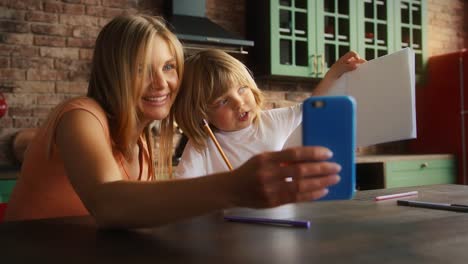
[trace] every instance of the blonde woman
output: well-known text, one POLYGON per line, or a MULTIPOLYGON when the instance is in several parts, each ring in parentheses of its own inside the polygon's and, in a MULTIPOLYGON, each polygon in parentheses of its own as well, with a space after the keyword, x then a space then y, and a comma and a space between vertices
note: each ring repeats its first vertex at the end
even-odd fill
POLYGON ((88 92, 87 96, 70 100, 57 107, 29 145, 26 152, 20 177, 11 197, 6 214, 6 221, 85 215, 91 214, 101 227, 134 228, 156 226, 234 206, 258 207, 262 208, 318 198, 326 194, 326 187, 338 181, 339 165, 323 161, 332 155, 327 148, 299 148, 281 152, 262 154, 253 158, 234 171, 190 179, 175 180, 170 176, 173 115, 178 109, 170 109, 179 89, 180 78, 183 73, 183 55, 181 45, 175 36, 169 32, 160 18, 140 15, 114 17, 101 31, 96 41, 88 92), (161 120, 161 138, 157 158, 153 157, 153 150, 149 127, 154 120, 161 120), (286 183, 283 179, 292 175, 297 179, 294 184, 286 183), (169 176, 161 177, 168 172, 169 176))
MULTIPOLYGON (((237 59, 222 51, 216 50, 206 50, 186 59, 184 75, 180 93, 175 103, 175 108, 179 110, 175 115, 177 123, 189 139, 175 173, 176 177, 193 177, 225 171, 230 167, 238 167, 254 155, 266 151, 281 150, 286 141, 291 134, 302 123, 302 103, 286 108, 280 108, 262 111, 263 96, 246 67, 237 59), (211 139, 201 124, 204 119, 208 121, 224 154, 219 151, 217 144, 211 139), (226 157, 230 164, 226 164, 226 157)), ((333 82, 345 72, 355 69, 359 64, 365 62, 354 52, 349 52, 335 63, 322 81, 313 92, 317 95, 327 92, 333 82)))

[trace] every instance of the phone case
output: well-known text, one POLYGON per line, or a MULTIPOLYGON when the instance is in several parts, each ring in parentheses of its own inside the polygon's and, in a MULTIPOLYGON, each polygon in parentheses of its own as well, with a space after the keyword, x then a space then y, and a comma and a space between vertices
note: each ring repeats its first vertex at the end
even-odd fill
POLYGON ((329 187, 329 193, 318 200, 337 200, 350 199, 354 196, 355 190, 355 138, 356 120, 355 116, 356 108, 354 98, 349 96, 324 96, 320 97, 311 97, 305 100, 303 106, 303 146, 324 146, 328 148, 333 152, 333 156, 330 160, 341 165, 342 169, 340 173, 341 181, 337 184, 329 187))

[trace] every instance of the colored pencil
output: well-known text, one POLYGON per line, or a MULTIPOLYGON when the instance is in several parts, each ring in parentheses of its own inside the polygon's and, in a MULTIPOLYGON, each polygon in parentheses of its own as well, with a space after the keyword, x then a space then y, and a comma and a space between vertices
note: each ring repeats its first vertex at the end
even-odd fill
POLYGON ((202 125, 205 130, 208 134, 216 146, 218 150, 224 161, 229 169, 229 170, 233 170, 233 168, 227 157, 221 147, 214 134, 210 128, 208 123, 204 118, 203 121, 202 125))
POLYGON ((375 201, 379 201, 391 199, 399 198, 403 197, 412 196, 418 195, 418 191, 410 191, 412 192, 399 193, 387 195, 379 196, 375 197, 375 201))

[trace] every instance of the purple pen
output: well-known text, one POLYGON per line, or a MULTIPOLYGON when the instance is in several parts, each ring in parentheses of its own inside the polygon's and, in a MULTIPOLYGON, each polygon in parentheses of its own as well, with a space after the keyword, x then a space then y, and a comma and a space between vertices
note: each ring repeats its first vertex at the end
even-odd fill
POLYGON ((254 217, 232 216, 224 216, 224 219, 228 221, 238 222, 249 223, 270 224, 277 225, 284 225, 294 227, 306 228, 310 228, 310 221, 304 220, 296 220, 278 219, 264 218, 254 217))

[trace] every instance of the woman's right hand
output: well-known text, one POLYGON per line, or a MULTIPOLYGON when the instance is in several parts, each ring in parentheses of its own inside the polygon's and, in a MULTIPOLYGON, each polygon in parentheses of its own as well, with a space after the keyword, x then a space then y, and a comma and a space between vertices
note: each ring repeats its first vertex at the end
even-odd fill
POLYGON ((339 182, 340 177, 337 175, 341 169, 340 165, 326 161, 332 156, 332 152, 327 148, 315 146, 317 147, 300 147, 292 148, 276 152, 269 152, 260 154, 253 157, 240 167, 232 172, 232 184, 235 190, 232 199, 233 206, 238 206, 256 208, 269 208, 289 203, 315 200, 327 194, 329 190, 326 188, 339 182))

